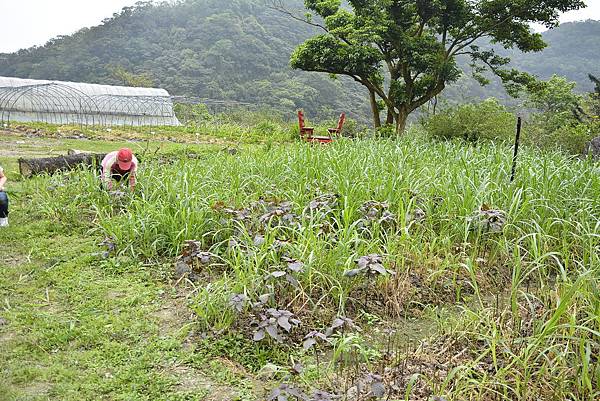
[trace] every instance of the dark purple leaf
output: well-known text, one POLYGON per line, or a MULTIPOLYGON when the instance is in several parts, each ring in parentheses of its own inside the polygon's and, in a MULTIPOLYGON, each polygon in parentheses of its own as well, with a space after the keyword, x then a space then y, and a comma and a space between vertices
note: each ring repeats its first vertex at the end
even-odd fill
POLYGON ((265 304, 268 302, 271 296, 271 294, 262 294, 264 295, 260 295, 259 298, 260 303, 265 304))
POLYGON ((327 392, 319 390, 313 391, 313 395, 310 401, 332 401, 337 398, 339 398, 334 395, 327 392))
POLYGON ((384 397, 386 392, 384 383, 381 381, 374 381, 371 385, 371 395, 377 398, 381 398, 384 397))
POLYGON ((370 267, 371 271, 383 275, 387 274, 387 270, 380 264, 372 264, 370 267))
POLYGON ((255 246, 262 246, 265 242, 265 240, 264 236, 260 235, 256 235, 254 238, 254 242, 253 240, 255 246))
POLYGON ((266 326, 266 332, 274 339, 278 340, 280 339, 277 328, 275 325, 270 325, 266 326))
POLYGON ((308 401, 308 398, 300 389, 292 387, 289 387, 287 391, 288 394, 295 397, 300 400, 304 400, 308 401))
POLYGON ((300 363, 295 363, 292 368, 293 373, 297 374, 301 374, 304 370, 304 368, 302 364, 300 363))
POLYGON ((340 327, 344 325, 345 324, 344 320, 340 318, 335 318, 331 326, 332 329, 335 329, 340 327))
POLYGON ((292 326, 289 321, 287 316, 282 316, 278 318, 277 322, 282 328, 288 332, 291 330, 292 326))
POLYGON ((279 398, 278 397, 281 395, 281 389, 278 387, 273 390, 267 399, 268 401, 272 401, 279 398))
POLYGON ((357 260, 357 264, 359 269, 364 269, 368 266, 369 262, 369 258, 367 257, 362 257, 357 260))
POLYGON ((345 271, 343 274, 344 277, 354 277, 364 272, 364 270, 359 268, 360 269, 353 269, 345 271))
POLYGON ((309 338, 304 341, 303 346, 304 350, 307 350, 313 347, 317 342, 315 338, 309 338))
POLYGON ((311 338, 314 337, 317 332, 318 331, 312 331, 308 333, 304 338, 305 339, 311 338))
POLYGON ((324 334, 318 331, 310 331, 304 338, 304 342, 303 346, 305 350, 306 350, 317 344, 317 340, 319 339, 325 342, 328 342, 327 336, 324 334))
POLYGON ((263 340, 265 336, 265 331, 261 329, 259 329, 254 333, 253 340, 256 342, 263 340))
POLYGON ((205 252, 200 252, 197 257, 201 264, 206 265, 210 264, 212 256, 212 254, 205 252))
POLYGON ((288 268, 294 272, 298 273, 303 272, 304 265, 302 262, 296 261, 288 264, 288 268))
POLYGON ((233 308, 239 312, 242 312, 247 301, 248 301, 248 297, 244 294, 234 294, 230 299, 230 304, 233 308))
POLYGON ((297 288, 299 287, 299 283, 297 279, 291 275, 290 274, 286 274, 286 279, 293 287, 297 288))
POLYGON ((102 243, 100 243, 100 246, 104 246, 107 248, 108 252, 113 252, 115 251, 117 247, 114 239, 112 238, 106 237, 102 243))
POLYGON ((175 269, 175 274, 177 278, 180 278, 192 272, 192 268, 189 265, 189 264, 182 260, 180 260, 176 262, 175 269))

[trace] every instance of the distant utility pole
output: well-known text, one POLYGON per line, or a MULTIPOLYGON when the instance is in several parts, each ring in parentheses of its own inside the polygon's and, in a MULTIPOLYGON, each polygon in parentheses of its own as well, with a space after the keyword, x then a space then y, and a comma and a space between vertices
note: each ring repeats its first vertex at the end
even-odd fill
POLYGON ((522 126, 522 117, 518 116, 517 124, 517 128, 515 142, 514 150, 513 163, 511 177, 510 183, 514 182, 516 175, 517 164, 518 156, 522 126))

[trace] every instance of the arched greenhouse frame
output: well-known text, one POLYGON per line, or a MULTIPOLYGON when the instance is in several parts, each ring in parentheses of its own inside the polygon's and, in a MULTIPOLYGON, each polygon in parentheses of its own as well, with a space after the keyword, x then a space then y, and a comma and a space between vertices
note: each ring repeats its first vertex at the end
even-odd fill
POLYGON ((89 126, 175 126, 180 124, 175 115, 171 97, 167 91, 163 89, 114 86, 56 81, 46 81, 0 77, 0 125, 7 126, 14 122, 39 122, 55 124, 73 124, 89 126))

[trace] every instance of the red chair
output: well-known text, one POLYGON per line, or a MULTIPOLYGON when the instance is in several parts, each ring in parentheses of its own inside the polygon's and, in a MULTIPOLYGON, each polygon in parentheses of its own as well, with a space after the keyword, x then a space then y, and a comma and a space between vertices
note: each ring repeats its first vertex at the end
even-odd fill
POLYGON ((346 118, 345 113, 342 113, 338 122, 338 126, 335 128, 328 129, 328 136, 314 136, 314 127, 306 127, 305 124, 304 114, 302 110, 298 110, 298 115, 299 125, 301 138, 305 141, 310 142, 325 143, 329 143, 333 142, 333 135, 339 135, 342 131, 343 126, 346 118))
POLYGON ((337 127, 328 129, 330 136, 335 135, 341 135, 342 130, 345 122, 346 117, 345 113, 342 113, 340 116, 337 127))
POLYGON ((304 114, 302 110, 299 110, 298 113, 299 126, 301 138, 305 140, 306 141, 311 141, 311 138, 313 138, 314 132, 314 128, 312 127, 306 127, 305 124, 304 114))

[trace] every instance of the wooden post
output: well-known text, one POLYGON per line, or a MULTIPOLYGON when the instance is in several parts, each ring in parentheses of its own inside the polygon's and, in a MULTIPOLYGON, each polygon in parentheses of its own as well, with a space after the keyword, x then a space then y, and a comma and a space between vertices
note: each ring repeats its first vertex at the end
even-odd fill
POLYGON ((520 143, 520 139, 522 127, 522 118, 523 117, 519 116, 517 122, 517 129, 515 141, 514 152, 512 170, 510 182, 514 182, 516 175, 517 164, 519 147, 520 143))

